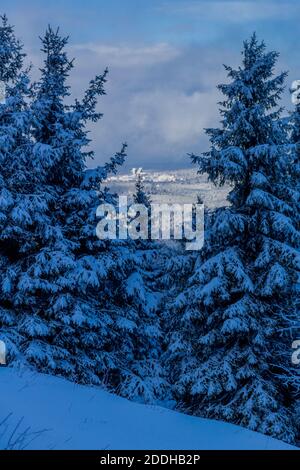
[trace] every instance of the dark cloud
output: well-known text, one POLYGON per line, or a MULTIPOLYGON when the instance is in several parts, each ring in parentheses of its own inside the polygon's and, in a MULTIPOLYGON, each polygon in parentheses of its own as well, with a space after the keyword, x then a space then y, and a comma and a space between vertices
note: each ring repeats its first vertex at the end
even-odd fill
MULTIPOLYGON (((70 34, 69 56, 76 58, 75 65, 70 81, 74 96, 80 97, 92 76, 102 72, 107 65, 110 71, 107 86, 107 96, 102 98, 98 108, 105 114, 103 120, 91 129, 96 158, 94 163, 102 163, 119 148, 125 139, 129 145, 127 167, 142 166, 146 168, 168 168, 185 167, 190 164, 186 155, 190 151, 199 152, 207 149, 208 143, 202 128, 218 125, 219 118, 217 101, 221 98, 216 89, 217 84, 226 80, 223 63, 235 66, 239 63, 242 43, 256 29, 260 38, 266 39, 267 46, 281 52, 278 70, 291 69, 289 83, 297 78, 299 59, 297 39, 300 6, 296 1, 266 0, 174 0, 170 1, 154 0, 148 3, 129 0, 106 2, 87 1, 85 5, 77 0, 73 2, 74 7, 70 9, 71 1, 40 2, 31 0, 25 2, 3 0, 9 17, 25 44, 30 60, 35 66, 32 77, 38 77, 41 60, 38 36, 42 34, 48 23, 61 26, 62 33, 70 34), (110 9, 110 5, 119 4, 120 8, 110 9)), ((290 105, 288 89, 284 98, 284 104, 290 105)))

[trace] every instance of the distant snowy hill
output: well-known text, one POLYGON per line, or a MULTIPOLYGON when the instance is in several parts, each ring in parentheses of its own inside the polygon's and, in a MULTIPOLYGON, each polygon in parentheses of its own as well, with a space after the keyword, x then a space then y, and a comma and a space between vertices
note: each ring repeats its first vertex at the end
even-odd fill
POLYGON ((115 395, 107 393, 99 388, 80 386, 59 378, 26 372, 22 372, 7 368, 0 368, 1 401, 0 406, 0 448, 55 449, 95 449, 99 450, 120 449, 126 450, 137 449, 253 449, 293 449, 287 444, 242 428, 220 422, 188 416, 156 406, 148 406, 130 402, 115 395))
MULTIPOLYGON (((200 196, 204 202, 205 206, 209 208, 221 207, 227 204, 226 199, 229 188, 225 186, 224 188, 216 188, 212 183, 208 182, 207 177, 202 175, 198 175, 196 169, 184 169, 180 170, 172 170, 158 171, 146 170, 142 171, 145 189, 151 196, 153 203, 192 203, 197 202, 197 197, 200 196)), ((106 183, 110 189, 120 195, 131 195, 135 192, 136 170, 134 167, 131 173, 124 174, 120 173, 107 179, 106 183)))

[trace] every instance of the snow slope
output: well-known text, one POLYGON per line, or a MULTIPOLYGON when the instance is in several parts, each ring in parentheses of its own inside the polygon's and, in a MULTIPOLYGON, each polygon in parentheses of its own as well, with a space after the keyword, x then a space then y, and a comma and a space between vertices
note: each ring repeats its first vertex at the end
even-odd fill
POLYGON ((11 413, 12 414, 0 428, 0 448, 5 448, 15 426, 19 423, 16 431, 9 443, 17 441, 16 447, 32 449, 121 449, 125 450, 138 449, 283 449, 292 449, 287 444, 242 428, 220 422, 193 417, 159 407, 143 405, 131 402, 95 387, 80 386, 59 378, 6 368, 0 368, 1 399, 0 404, 0 422, 11 413), (20 433, 21 439, 15 438, 20 433))

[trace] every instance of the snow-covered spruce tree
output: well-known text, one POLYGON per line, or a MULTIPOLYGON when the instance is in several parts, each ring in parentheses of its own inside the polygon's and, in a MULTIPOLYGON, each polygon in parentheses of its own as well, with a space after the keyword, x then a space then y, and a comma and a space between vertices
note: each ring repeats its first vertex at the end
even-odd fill
POLYGON ((110 301, 114 294, 114 277, 122 276, 121 266, 116 265, 114 253, 109 248, 107 242, 98 240, 95 235, 97 206, 103 201, 112 201, 112 197, 106 189, 98 191, 100 182, 124 160, 125 147, 102 168, 87 171, 85 161, 92 153, 85 153, 83 149, 88 143, 86 124, 89 120, 98 120, 101 116, 95 110, 98 95, 102 95, 106 73, 92 81, 82 101, 69 108, 64 102, 69 92, 65 82, 72 65, 64 52, 65 40, 49 28, 43 40, 43 49, 46 57, 41 79, 36 85, 32 110, 34 119, 33 130, 34 144, 31 157, 35 165, 35 170, 40 179, 40 191, 43 195, 42 201, 46 209, 44 216, 40 221, 39 231, 32 230, 31 239, 37 243, 34 249, 28 250, 25 256, 19 260, 17 273, 6 270, 3 281, 14 310, 18 312, 18 332, 24 339, 21 344, 22 359, 46 372, 57 373, 82 382, 99 383, 108 369, 115 367, 113 316, 116 310, 110 301))
POLYGON ((11 211, 15 203, 15 198, 14 189, 20 182, 14 177, 14 173, 18 171, 19 177, 23 178, 23 172, 26 168, 23 163, 22 145, 25 149, 28 142, 28 122, 25 103, 26 84, 22 72, 24 56, 21 43, 15 37, 13 28, 9 25, 6 16, 2 16, 0 30, 0 80, 1 90, 4 94, 0 107, 0 170, 1 198, 0 202, 1 216, 1 231, 0 235, 1 247, 1 253, 14 257, 15 253, 14 238, 11 233, 14 226, 10 219, 11 211))
POLYGON ((119 291, 122 302, 122 317, 120 317, 120 324, 124 329, 124 335, 126 332, 126 341, 119 344, 123 352, 124 366, 121 370, 121 377, 117 391, 125 397, 146 403, 166 402, 169 398, 169 387, 167 382, 165 370, 161 362, 162 346, 164 340, 161 321, 159 314, 163 293, 157 283, 157 278, 161 276, 163 263, 163 246, 151 241, 147 245, 143 239, 142 243, 135 241, 132 245, 132 260, 128 277, 122 283, 119 291), (128 335, 126 329, 130 334, 128 335))
MULTIPOLYGON (((293 183, 294 195, 294 216, 296 220, 296 225, 299 231, 300 229, 300 100, 300 86, 298 81, 297 88, 292 90, 296 103, 294 111, 291 113, 289 123, 291 127, 291 141, 294 146, 292 150, 294 159, 291 174, 290 176, 293 183)), ((300 407, 299 403, 300 389, 300 379, 299 366, 295 365, 291 372, 288 382, 294 389, 295 401, 295 411, 299 435, 300 435, 300 407)), ((300 275, 299 277, 297 285, 298 298, 298 302, 296 307, 298 312, 296 322, 292 325, 294 329, 293 340, 299 340, 300 338, 300 281, 300 275)), ((300 243, 297 248, 300 252, 300 243)))
POLYGON ((293 186, 295 190, 294 196, 295 210, 295 214, 298 231, 300 228, 300 101, 300 85, 293 93, 299 103, 295 105, 295 110, 291 113, 289 121, 291 136, 291 143, 295 145, 292 150, 293 152, 294 160, 291 175, 290 175, 293 182, 293 186))
POLYGON ((143 178, 143 174, 140 170, 136 175, 135 192, 133 198, 135 204, 142 204, 149 209, 151 204, 151 199, 148 193, 146 192, 143 178))
POLYGON ((34 140, 33 155, 47 211, 41 223, 44 228, 44 237, 33 252, 20 263, 19 276, 13 283, 15 306, 20 312, 19 316, 18 331, 25 340, 21 343, 25 361, 42 371, 62 375, 79 382, 99 384, 104 382, 125 395, 148 402, 153 401, 159 394, 160 385, 155 370, 152 376, 156 378, 150 384, 150 371, 146 367, 146 361, 155 368, 148 356, 158 357, 159 334, 153 306, 155 295, 145 287, 138 270, 134 246, 126 242, 114 242, 96 239, 96 209, 103 202, 115 204, 115 198, 105 186, 104 181, 109 173, 114 172, 125 158, 125 147, 103 167, 90 170, 86 168, 86 162, 94 153, 85 151, 89 143, 86 124, 90 121, 96 122, 102 115, 96 112, 97 97, 103 95, 107 72, 92 81, 82 100, 68 106, 64 103, 70 92, 66 82, 73 63, 69 61, 65 52, 66 39, 60 37, 59 32, 49 28, 43 40, 43 51, 46 56, 41 78, 34 88, 35 93, 32 108, 34 120, 33 129, 34 140), (146 319, 142 315, 142 305, 150 300, 146 319))
MULTIPOLYGON (((163 293, 157 283, 157 279, 161 276, 163 260, 165 256, 164 245, 150 240, 150 234, 151 226, 149 221, 148 226, 148 237, 129 241, 126 246, 131 250, 132 258, 128 268, 128 277, 122 282, 119 292, 119 297, 122 302, 123 319, 121 318, 123 328, 129 331, 131 335, 126 335, 126 341, 120 344, 124 359, 124 367, 121 371, 120 383, 117 390, 122 396, 147 403, 167 402, 169 395, 169 388, 166 378, 165 370, 161 363, 161 357, 163 338, 161 319, 158 314, 163 293)), ((142 174, 139 170, 136 175, 136 190, 133 196, 133 203, 145 206, 150 217, 151 201, 150 196, 145 190, 142 174)), ((134 223, 139 214, 134 212, 130 215, 129 210, 129 224, 134 223)))
POLYGON ((294 163, 292 175, 293 175, 299 186, 300 184, 300 84, 298 84, 296 90, 292 90, 292 92, 296 101, 295 107, 293 113, 292 111, 290 117, 291 133, 291 143, 295 144, 294 153, 294 163))
POLYGON ((9 24, 5 15, 1 18, 0 35, 0 80, 5 95, 0 106, 0 255, 1 270, 0 277, 0 337, 6 342, 10 358, 18 356, 19 352, 18 346, 22 338, 17 330, 18 314, 17 304, 18 300, 13 294, 13 284, 16 280, 20 271, 20 261, 30 250, 34 250, 38 243, 40 222, 44 215, 46 207, 36 184, 38 180, 35 176, 35 166, 32 156, 32 143, 30 133, 32 121, 32 115, 28 102, 30 95, 29 80, 27 74, 23 69, 23 61, 25 57, 21 43, 16 39, 13 28, 9 24))
POLYGON ((266 52, 265 46, 254 35, 244 45, 242 66, 236 70, 226 67, 230 83, 218 86, 225 97, 221 104, 221 128, 207 130, 211 143, 210 151, 202 156, 192 156, 193 161, 198 164, 200 173, 208 173, 210 180, 219 185, 229 183, 233 188, 228 197, 231 206, 217 211, 206 245, 197 262, 187 287, 174 302, 175 314, 181 314, 180 336, 174 334, 169 347, 169 365, 177 363, 177 377, 173 376, 176 397, 194 412, 204 416, 228 421, 292 442, 296 435, 289 406, 292 397, 277 375, 287 364, 283 364, 282 349, 289 356, 291 339, 284 336, 283 330, 288 323, 286 319, 295 315, 295 287, 299 269, 299 234, 294 225, 292 204, 286 187, 291 169, 292 159, 284 121, 279 119, 280 111, 277 104, 283 89, 285 73, 275 76, 274 67, 278 56, 277 52, 266 52))

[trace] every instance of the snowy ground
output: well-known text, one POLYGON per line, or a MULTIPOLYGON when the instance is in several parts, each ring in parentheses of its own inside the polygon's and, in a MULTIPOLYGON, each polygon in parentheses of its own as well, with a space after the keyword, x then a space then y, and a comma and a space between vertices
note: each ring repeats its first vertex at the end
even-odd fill
POLYGON ((5 368, 0 368, 1 401, 0 406, 0 423, 5 417, 9 418, 0 427, 0 448, 55 449, 83 449, 110 450, 154 449, 187 449, 292 449, 287 444, 236 426, 189 416, 155 406, 147 406, 133 403, 97 388, 80 386, 59 378, 5 368))

